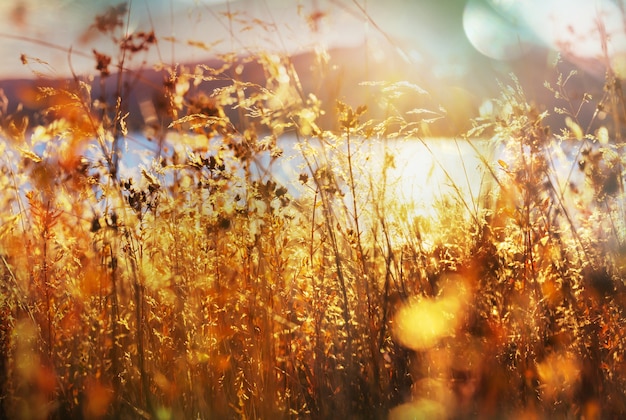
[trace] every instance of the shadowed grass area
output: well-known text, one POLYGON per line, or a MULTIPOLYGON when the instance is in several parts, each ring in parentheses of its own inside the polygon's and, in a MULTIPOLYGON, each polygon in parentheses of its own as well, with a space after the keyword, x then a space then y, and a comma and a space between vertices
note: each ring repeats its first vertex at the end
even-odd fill
MULTIPOLYGON (((484 180, 480 191, 471 191, 433 151, 421 133, 441 112, 405 106, 426 93, 412 83, 384 81, 363 85, 378 100, 374 104, 322 103, 317 92, 303 90, 289 56, 261 54, 245 58, 223 56, 219 66, 163 67, 162 97, 143 132, 156 146, 131 179, 121 169, 127 139, 126 82, 138 76, 127 72, 105 74, 116 58, 95 55, 101 77, 119 77, 115 90, 94 97, 90 83, 77 76, 65 85, 39 89, 36 93, 45 103, 41 124, 30 124, 18 113, 2 113, 0 173, 0 318, 0 417, 17 418, 473 418, 566 417, 611 418, 626 414, 624 283, 626 256, 624 148, 620 123, 626 115, 620 81, 609 71, 603 98, 569 99, 566 76, 548 86, 564 104, 554 112, 563 116, 563 127, 546 127, 547 112, 530 104, 515 77, 465 137, 456 140, 456 148, 474 149, 484 180), (449 186, 424 214, 396 195, 394 171, 403 159, 388 142, 418 141, 433 158, 449 186), (300 166, 288 184, 274 178, 272 168, 284 157, 279 138, 293 136, 300 166), (587 129, 578 120, 579 110, 594 106, 598 115, 587 129), (246 65, 263 68, 264 82, 242 79, 246 65), (491 139, 495 157, 482 151, 474 139, 491 139), (382 155, 370 167, 371 149, 382 155)), ((155 40, 147 33, 121 42, 119 60, 152 46, 155 40)), ((120 30, 126 10, 117 7, 104 33, 120 30)), ((475 168, 462 168, 468 178, 475 168)))

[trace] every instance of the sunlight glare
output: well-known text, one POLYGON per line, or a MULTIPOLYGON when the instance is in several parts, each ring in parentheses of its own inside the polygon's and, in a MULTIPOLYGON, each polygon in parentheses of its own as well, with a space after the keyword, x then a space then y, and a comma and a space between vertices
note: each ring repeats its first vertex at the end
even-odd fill
POLYGON ((406 304, 399 310, 394 319, 394 333, 399 343, 414 350, 425 350, 433 347, 438 344, 441 339, 454 336, 456 330, 460 323, 470 295, 465 279, 458 275, 449 275, 441 280, 442 286, 442 295, 434 298, 418 298, 406 304))
POLYGON ((495 7, 491 6, 487 2, 480 0, 469 0, 466 5, 463 15, 463 28, 468 39, 477 50, 486 56, 496 60, 508 60, 515 59, 526 53, 531 41, 531 37, 517 21, 515 17, 502 13, 498 9, 504 8, 504 4, 499 4, 495 7))
POLYGON ((585 0, 557 0, 553 1, 531 0, 516 2, 493 0, 468 0, 463 15, 463 26, 466 36, 475 48, 484 55, 496 60, 508 60, 520 58, 533 45, 546 47, 558 51, 568 58, 576 60, 587 67, 600 63, 604 64, 608 54, 609 63, 618 74, 624 74, 624 55, 626 51, 626 31, 619 6, 613 2, 606 0, 589 1, 585 0))
MULTIPOLYGON (((415 216, 434 217, 436 213, 435 204, 446 197, 461 203, 463 207, 473 209, 485 186, 484 174, 481 168, 481 160, 470 144, 462 140, 440 139, 429 139, 424 143, 419 140, 413 140, 400 143, 396 145, 396 166, 390 173, 391 184, 396 186, 394 193, 397 201, 406 205, 413 209, 415 216)), ((473 144, 485 158, 492 154, 487 149, 487 142, 473 140, 473 144)))

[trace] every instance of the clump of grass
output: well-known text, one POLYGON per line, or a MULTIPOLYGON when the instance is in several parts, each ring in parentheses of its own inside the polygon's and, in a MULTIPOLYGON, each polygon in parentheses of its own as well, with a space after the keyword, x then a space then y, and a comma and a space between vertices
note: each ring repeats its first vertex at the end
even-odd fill
MULTIPOLYGON (((133 138, 126 125, 129 82, 142 79, 123 64, 157 43, 151 32, 122 36, 127 8, 120 6, 97 19, 95 27, 121 46, 117 58, 93 53, 101 80, 118 77, 113 93, 103 83, 97 96, 89 82, 77 76, 65 85, 38 90, 47 103, 44 120, 29 125, 20 114, 2 114, 2 135, 8 139, 0 172, 2 188, 0 242, 0 323, 1 414, 12 418, 83 417, 159 418, 392 417, 616 416, 626 411, 623 372, 624 175, 619 121, 583 130, 577 110, 593 101, 588 95, 578 107, 567 97, 567 78, 559 77, 552 92, 565 101, 563 129, 556 135, 544 123, 547 113, 528 103, 518 82, 502 87, 493 117, 478 121, 467 137, 489 134, 503 151, 502 159, 481 158, 494 187, 483 192, 482 203, 468 203, 459 184, 435 206, 437 217, 416 216, 393 197, 390 172, 397 157, 388 146, 389 139, 421 141, 422 130, 436 113, 421 109, 404 112, 395 102, 420 97, 425 92, 411 82, 366 82, 368 89, 379 89, 378 104, 323 103, 317 93, 305 91, 290 56, 262 53, 243 58, 226 54, 217 66, 163 66, 163 102, 144 131, 159 147, 133 174, 124 172, 125 142, 133 138), (276 180, 272 170, 284 157, 278 139, 286 133, 294 135, 303 164, 289 184, 276 180), (576 157, 564 179, 552 158, 572 141, 576 157), (250 65, 264 71, 262 82, 241 78, 250 65), (369 164, 373 144, 385 153, 382 165, 369 164), (573 185, 578 170, 584 183, 573 185)), ((610 76, 605 95, 596 106, 599 114, 611 103, 611 116, 622 119, 621 87, 610 76)))

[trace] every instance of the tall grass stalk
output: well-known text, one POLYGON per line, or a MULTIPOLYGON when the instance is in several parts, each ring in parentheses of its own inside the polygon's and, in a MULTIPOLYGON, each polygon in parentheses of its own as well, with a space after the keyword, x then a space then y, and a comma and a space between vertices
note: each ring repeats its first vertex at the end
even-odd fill
MULTIPOLYGON (((245 57, 227 53, 214 65, 162 65, 161 101, 144 129, 157 149, 127 174, 127 144, 135 134, 128 129, 131 89, 142 89, 142 74, 129 68, 147 50, 160 47, 153 32, 130 32, 127 5, 111 8, 98 28, 120 48, 116 57, 93 53, 101 83, 97 94, 89 79, 75 74, 69 82, 38 88, 43 119, 28 121, 21 111, 0 113, 0 134, 7 139, 0 167, 0 277, 0 417, 17 418, 402 418, 619 417, 626 412, 623 312, 626 268, 624 157, 621 135, 624 104, 620 80, 609 71, 606 88, 596 102, 587 94, 578 102, 568 94, 574 73, 545 85, 562 105, 551 111, 530 103, 516 78, 500 87, 493 114, 479 118, 463 137, 477 154, 485 177, 480 192, 468 191, 470 167, 463 162, 465 181, 457 184, 422 132, 440 113, 417 108, 406 111, 401 103, 418 103, 426 92, 414 83, 387 80, 362 83, 379 102, 353 105, 337 97, 324 102, 325 70, 332 68, 332 52, 316 52, 317 87, 301 82, 302 72, 288 55, 252 51, 245 57), (429 204, 435 216, 425 216, 395 196, 394 166, 402 160, 388 144, 420 141, 451 187, 429 204), (279 181, 274 170, 290 157, 303 162, 292 179, 279 181), (287 135, 296 138, 299 156, 285 156, 278 140, 287 135), (490 138, 497 157, 480 152, 473 139, 490 138), (583 111, 594 105, 592 121, 583 122, 583 111), (378 164, 371 150, 383 151, 378 164), (264 77, 248 79, 256 68, 264 77)), ((224 25, 235 45, 234 11, 228 9, 224 25)), ((276 22, 250 22, 271 31, 276 22)))

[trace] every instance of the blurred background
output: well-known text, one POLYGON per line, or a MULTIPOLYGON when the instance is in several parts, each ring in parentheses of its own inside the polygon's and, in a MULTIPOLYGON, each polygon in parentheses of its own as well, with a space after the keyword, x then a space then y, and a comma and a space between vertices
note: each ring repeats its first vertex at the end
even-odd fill
MULTIPOLYGON (((610 68, 619 77, 626 77, 626 35, 625 0, 342 0, 132 0, 129 5, 128 31, 154 31, 158 41, 157 47, 127 63, 129 67, 141 68, 149 74, 155 64, 198 63, 213 59, 221 53, 234 52, 244 56, 260 50, 291 54, 304 71, 302 83, 307 84, 306 72, 312 52, 327 48, 335 66, 325 82, 328 98, 339 97, 351 102, 362 101, 355 88, 363 80, 410 80, 430 92, 428 108, 444 108, 449 118, 439 129, 445 135, 457 134, 468 127, 468 119, 476 115, 486 99, 497 96, 499 89, 497 79, 507 83, 511 72, 518 76, 530 99, 549 105, 554 96, 543 87, 544 80, 556 80, 555 64, 560 57, 561 72, 578 69, 582 76, 569 86, 574 94, 601 92, 606 71, 610 68)), ((121 0, 4 0, 0 5, 0 84, 10 98, 20 100, 18 79, 65 78, 73 74, 96 74, 93 50, 115 56, 116 46, 93 27, 94 17, 119 4, 121 0)))

